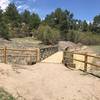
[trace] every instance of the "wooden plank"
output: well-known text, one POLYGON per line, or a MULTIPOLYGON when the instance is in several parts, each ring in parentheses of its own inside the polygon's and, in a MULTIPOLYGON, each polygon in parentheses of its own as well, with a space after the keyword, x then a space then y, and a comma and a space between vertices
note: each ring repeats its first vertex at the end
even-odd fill
POLYGON ((88 57, 87 53, 83 56, 85 57, 84 62, 84 71, 87 71, 87 65, 88 57))
MULTIPOLYGON (((100 65, 97 65, 92 63, 86 62, 87 64, 97 67, 100 67, 100 65)), ((85 62, 77 59, 73 59, 73 60, 78 61, 84 63, 85 63, 85 62)))
POLYGON ((87 54, 89 57, 94 57, 92 58, 100 59, 100 57, 98 56, 89 55, 87 54))
POLYGON ((1 51, 5 49, 1 48, 0 48, 1 51))
POLYGON ((40 49, 38 47, 36 50, 36 62, 39 62, 40 60, 40 49))
POLYGON ((78 61, 84 63, 86 63, 84 61, 76 59, 74 59, 72 60, 78 61))
POLYGON ((29 49, 31 50, 25 49, 8 49, 6 50, 17 51, 31 51, 32 52, 37 50, 35 49, 29 49))
POLYGON ((5 47, 4 50, 4 62, 6 65, 7 61, 7 55, 6 57, 7 53, 7 47, 5 47))
POLYGON ((100 67, 100 65, 98 65, 91 63, 87 62, 87 64, 97 67, 100 67))
POLYGON ((7 55, 7 57, 36 57, 36 55, 31 56, 33 55, 7 55))
POLYGON ((84 57, 85 53, 82 53, 70 52, 65 51, 65 52, 75 54, 79 55, 83 55, 84 57))

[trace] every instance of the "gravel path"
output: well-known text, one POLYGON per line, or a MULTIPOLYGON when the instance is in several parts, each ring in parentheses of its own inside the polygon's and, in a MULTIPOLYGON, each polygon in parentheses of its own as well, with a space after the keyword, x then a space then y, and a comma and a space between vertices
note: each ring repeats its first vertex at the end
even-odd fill
POLYGON ((43 63, 39 63, 33 66, 14 66, 13 64, 13 70, 12 67, 10 65, 0 64, 0 86, 12 94, 16 97, 18 97, 18 100, 100 100, 100 79, 92 76, 91 75, 87 75, 80 71, 72 70, 68 69, 61 64, 43 63))

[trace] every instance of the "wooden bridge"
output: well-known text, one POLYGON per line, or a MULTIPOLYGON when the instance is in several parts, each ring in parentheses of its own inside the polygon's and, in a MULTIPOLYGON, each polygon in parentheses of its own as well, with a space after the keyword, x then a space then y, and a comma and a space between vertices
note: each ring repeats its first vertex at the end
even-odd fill
POLYGON ((0 48, 0 61, 1 63, 16 64, 26 65, 30 65, 34 64, 38 62, 43 62, 47 63, 45 62, 51 63, 49 62, 54 63, 62 63, 62 61, 64 61, 63 64, 66 64, 64 65, 69 64, 67 65, 71 67, 72 66, 70 65, 75 63, 76 66, 79 66, 80 65, 79 63, 81 63, 81 67, 83 66, 84 67, 83 70, 86 71, 87 71, 88 64, 89 65, 94 66, 100 68, 100 64, 99 62, 99 64, 92 63, 93 59, 95 59, 99 61, 100 62, 100 58, 99 56, 90 55, 86 53, 78 53, 74 52, 62 51, 58 51, 58 46, 52 46, 43 48, 25 49, 13 49, 5 47, 6 48, 0 48), (78 62, 78 65, 77 63, 78 62))
MULTIPOLYGON (((63 57, 63 53, 62 51, 58 51, 50 56, 46 57, 47 58, 43 60, 34 65, 29 66, 27 65, 23 65, 19 66, 17 65, 13 66, 14 70, 13 74, 10 73, 10 69, 9 72, 7 73, 9 76, 9 77, 4 74, 3 79, 0 76, 0 87, 3 87, 12 93, 14 96, 18 94, 19 96, 20 94, 20 100, 100 100, 100 79, 89 74, 75 69, 73 70, 69 69, 62 64, 63 57), (16 73, 17 72, 19 73, 16 73)), ((5 67, 11 69, 8 67, 11 67, 11 65, 8 66, 4 64, 5 65, 0 65, 0 68, 4 68, 5 67)))

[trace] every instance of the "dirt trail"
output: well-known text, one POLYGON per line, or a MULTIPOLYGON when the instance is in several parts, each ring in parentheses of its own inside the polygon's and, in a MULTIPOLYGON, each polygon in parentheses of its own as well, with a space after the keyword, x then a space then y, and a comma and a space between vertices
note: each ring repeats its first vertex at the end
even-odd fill
POLYGON ((20 98, 17 100, 100 100, 100 79, 92 76, 90 75, 85 75, 83 72, 70 70, 65 67, 61 64, 43 63, 39 63, 33 66, 13 66, 13 70, 12 67, 10 65, 0 64, 0 86, 3 87, 5 87, 3 88, 14 95, 14 96, 20 98))

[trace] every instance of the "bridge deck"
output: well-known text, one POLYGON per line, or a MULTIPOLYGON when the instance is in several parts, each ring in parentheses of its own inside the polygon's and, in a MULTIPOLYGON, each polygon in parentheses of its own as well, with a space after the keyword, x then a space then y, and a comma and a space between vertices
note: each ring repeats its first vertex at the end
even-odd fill
POLYGON ((63 56, 63 52, 61 51, 58 52, 54 54, 42 61, 42 62, 49 63, 62 63, 63 56))

